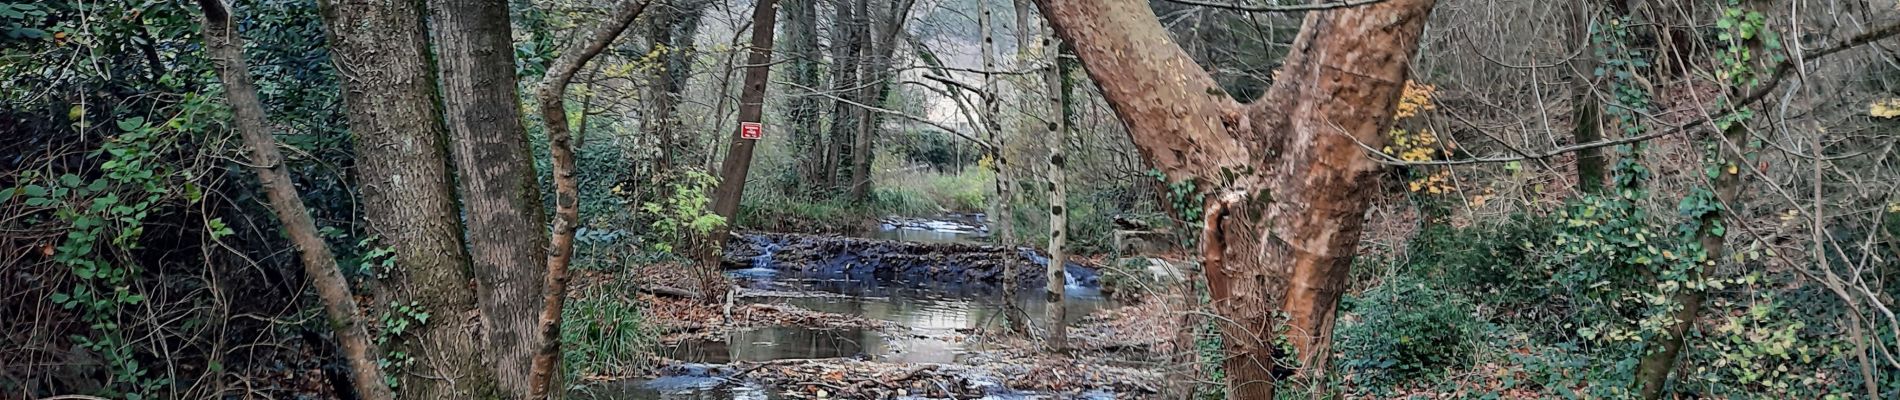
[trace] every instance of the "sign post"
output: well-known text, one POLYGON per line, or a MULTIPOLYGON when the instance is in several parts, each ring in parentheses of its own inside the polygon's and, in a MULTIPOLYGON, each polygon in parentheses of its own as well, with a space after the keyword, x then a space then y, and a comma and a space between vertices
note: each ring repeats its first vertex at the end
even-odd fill
POLYGON ((763 133, 763 128, 761 124, 756 122, 742 122, 740 126, 740 138, 750 140, 758 140, 762 139, 763 133))

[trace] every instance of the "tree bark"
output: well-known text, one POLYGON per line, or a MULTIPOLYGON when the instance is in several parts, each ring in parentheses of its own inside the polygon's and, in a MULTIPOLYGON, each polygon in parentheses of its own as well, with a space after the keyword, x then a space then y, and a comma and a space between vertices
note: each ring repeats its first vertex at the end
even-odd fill
MULTIPOLYGON (((1678 307, 1672 311, 1672 320, 1664 329, 1666 333, 1660 339, 1660 348, 1646 350, 1637 370, 1641 398, 1648 400, 1662 399, 1670 376, 1678 360, 1688 334, 1693 329, 1706 294, 1705 277, 1728 259, 1726 249, 1727 217, 1740 206, 1738 194, 1743 179, 1738 168, 1749 168, 1748 158, 1743 153, 1750 137, 1745 119, 1728 122, 1712 141, 1716 153, 1705 160, 1705 168, 1716 168, 1716 175, 1709 180, 1709 191, 1717 208, 1700 214, 1695 237, 1701 252, 1684 252, 1690 265, 1672 297, 1678 307)), ((1745 50, 1754 54, 1763 54, 1760 34, 1746 40, 1735 34, 1736 43, 1720 43, 1711 47, 1722 47, 1710 56, 1719 59, 1726 46, 1743 46, 1745 50)), ((1734 107, 1747 107, 1747 102, 1734 102, 1749 95, 1756 85, 1727 82, 1727 96, 1734 107)), ((1758 73, 1775 73, 1755 60, 1747 60, 1749 70, 1758 73)), ((1743 7, 1754 9, 1763 6, 1763 1, 1745 1, 1743 7)))
MULTIPOLYGON (((916 0, 894 0, 887 10, 888 14, 878 18, 865 13, 867 20, 872 21, 882 20, 883 24, 867 23, 867 29, 875 33, 866 44, 867 57, 861 58, 862 67, 861 78, 864 82, 858 94, 861 103, 874 106, 882 107, 888 98, 892 85, 890 77, 894 51, 898 44, 899 35, 908 21, 908 13, 916 0)), ((853 201, 867 202, 872 188, 871 165, 875 155, 875 137, 884 115, 880 113, 861 111, 853 155, 852 181, 850 193, 853 201)))
POLYGON ((676 115, 679 103, 692 69, 692 55, 701 14, 708 2, 703 0, 675 1, 671 7, 661 7, 649 16, 646 22, 646 35, 651 48, 662 53, 649 74, 651 83, 646 87, 645 106, 647 111, 641 120, 642 132, 658 139, 661 157, 656 161, 653 170, 654 176, 664 177, 679 164, 690 141, 683 140, 676 115))
POLYGON ((855 98, 858 91, 852 89, 859 85, 859 59, 867 54, 864 42, 868 40, 867 23, 868 17, 858 11, 865 9, 865 0, 840 0, 834 7, 836 14, 833 30, 831 70, 833 74, 831 91, 839 92, 840 99, 833 103, 833 114, 828 136, 830 141, 822 170, 825 175, 824 184, 828 190, 841 192, 850 181, 850 171, 843 165, 851 155, 859 119, 869 115, 847 99, 855 98))
POLYGON ((1335 311, 1359 237, 1378 165, 1367 157, 1364 146, 1381 147, 1416 44, 1434 0, 1398 0, 1310 13, 1292 46, 1279 78, 1261 99, 1245 106, 1226 94, 1169 36, 1146 3, 1138 0, 1036 0, 1063 40, 1074 43, 1076 54, 1129 131, 1145 160, 1173 181, 1192 181, 1211 200, 1207 241, 1220 262, 1210 262, 1206 275, 1215 311, 1222 316, 1230 399, 1271 399, 1275 390, 1275 360, 1288 359, 1307 376, 1319 378, 1326 368, 1335 311), (1293 354, 1283 354, 1275 343, 1283 339, 1293 354))
POLYGON ((267 130, 266 115, 243 52, 244 40, 236 33, 231 13, 220 0, 198 0, 205 15, 203 30, 207 50, 217 70, 233 114, 235 127, 251 151, 251 168, 256 174, 273 211, 284 226, 285 234, 298 249, 304 270, 324 307, 327 320, 345 360, 357 398, 368 400, 387 400, 395 398, 376 362, 383 357, 380 347, 373 343, 345 277, 294 187, 274 139, 267 130))
MULTIPOLYGON (((808 155, 798 158, 795 165, 798 183, 786 188, 786 192, 814 199, 820 198, 825 171, 823 152, 824 138, 819 111, 822 106, 817 94, 801 88, 802 93, 793 94, 788 109, 792 147, 795 154, 808 155)), ((823 56, 818 49, 818 0, 786 0, 783 7, 786 14, 786 32, 785 49, 792 62, 791 81, 805 88, 820 88, 820 66, 823 56)))
POLYGON ((544 298, 538 319, 539 342, 530 367, 530 395, 532 399, 543 399, 560 396, 555 380, 560 376, 562 311, 569 279, 568 268, 573 254, 575 234, 579 224, 578 205, 578 183, 575 173, 575 157, 564 97, 566 89, 576 73, 620 36, 647 7, 651 0, 626 0, 618 7, 613 16, 596 28, 584 44, 563 54, 551 67, 537 91, 537 100, 545 131, 548 136, 555 186, 556 213, 546 263, 543 294, 544 298))
MULTIPOLYGON (((1577 144, 1598 142, 1602 139, 1601 104, 1595 70, 1600 64, 1595 51, 1586 51, 1572 61, 1572 68, 1576 76, 1573 82, 1573 118, 1572 141, 1577 144)), ((1601 193, 1605 187, 1607 161, 1601 149, 1593 147, 1577 151, 1576 172, 1579 192, 1592 194, 1601 193)), ((1597 15, 1601 14, 1594 1, 1573 2, 1577 15, 1571 31, 1571 40, 1581 45, 1594 48, 1597 44, 1592 35, 1597 15)))
MULTIPOLYGON (((777 13, 776 0, 759 0, 753 13, 753 27, 751 43, 740 101, 738 118, 741 123, 761 121, 766 86, 768 82, 777 13)), ((735 216, 742 196, 757 140, 739 138, 743 127, 734 129, 727 156, 723 160, 720 173, 721 180, 715 189, 713 211, 730 222, 735 216)), ((723 238, 726 231, 722 229, 712 237, 723 238)))
POLYGON ((416 360, 399 379, 406 398, 493 398, 500 395, 494 371, 484 360, 482 314, 471 286, 470 260, 462 241, 463 229, 448 169, 446 134, 437 96, 436 77, 430 66, 429 45, 424 29, 421 2, 364 2, 320 0, 319 5, 328 30, 332 59, 344 83, 344 100, 358 158, 358 171, 368 222, 383 244, 395 248, 395 264, 384 287, 393 295, 392 301, 414 302, 422 314, 402 315, 387 309, 394 317, 416 320, 409 334, 397 339, 397 348, 416 360))
MULTIPOLYGON (((1045 270, 1046 280, 1047 315, 1049 327, 1047 345, 1056 352, 1067 351, 1066 312, 1064 297, 1067 279, 1065 267, 1066 254, 1064 250, 1067 232, 1066 198, 1066 168, 1065 149, 1069 123, 1066 112, 1068 97, 1058 50, 1053 31, 1043 36, 1041 49, 1046 56, 1048 65, 1043 77, 1048 91, 1048 102, 1053 112, 1049 113, 1046 134, 1049 155, 1048 159, 1047 188, 1049 192, 1049 236, 1047 249, 1050 257, 1045 270)), ((1022 32, 1027 36, 1028 28, 1022 28, 1022 32)))
POLYGON ((547 257, 546 218, 521 112, 509 10, 506 0, 431 0, 432 29, 441 79, 442 99, 467 227, 467 238, 486 335, 487 353, 502 389, 515 399, 530 395, 529 371, 518 366, 529 365, 537 345, 537 319, 546 271, 540 265, 547 257))
MULTIPOLYGON (((978 24, 980 32, 980 51, 983 64, 982 109, 982 120, 988 154, 994 173, 994 187, 996 198, 991 200, 989 220, 990 229, 995 238, 996 244, 1007 247, 1015 245, 1011 204, 1014 181, 1010 178, 997 98, 999 94, 997 82, 993 72, 996 68, 993 19, 992 12, 987 0, 979 0, 978 5, 978 24)), ((1021 290, 1015 257, 1006 257, 1002 260, 1003 268, 1003 287, 1005 299, 1016 299, 1021 290)), ((1010 325, 1010 329, 1020 332, 1028 332, 1028 325, 1024 313, 1012 306, 1004 311, 1006 323, 1010 325)))

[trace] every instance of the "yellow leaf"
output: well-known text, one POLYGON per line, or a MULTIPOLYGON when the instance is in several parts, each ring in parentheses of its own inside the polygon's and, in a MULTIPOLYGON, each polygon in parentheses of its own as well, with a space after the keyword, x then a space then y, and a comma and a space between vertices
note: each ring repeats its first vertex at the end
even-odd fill
POLYGON ((1900 117, 1900 98, 1894 98, 1874 102, 1870 106, 1870 115, 1879 118, 1895 118, 1900 117))

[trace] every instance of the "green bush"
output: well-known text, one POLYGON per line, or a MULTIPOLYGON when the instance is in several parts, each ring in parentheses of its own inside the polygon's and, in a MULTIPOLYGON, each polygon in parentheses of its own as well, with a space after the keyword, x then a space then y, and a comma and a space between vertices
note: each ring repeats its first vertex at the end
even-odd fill
POLYGON ((1519 215, 1495 225, 1481 224, 1461 228, 1443 224, 1429 224, 1408 243, 1409 267, 1445 283, 1444 288, 1453 288, 1472 298, 1500 307, 1515 308, 1533 305, 1546 301, 1550 292, 1549 285, 1553 270, 1561 266, 1560 250, 1547 248, 1554 234, 1549 228, 1550 224, 1533 217, 1519 215))
POLYGON ((1337 338, 1344 358, 1339 365, 1370 383, 1400 383, 1407 380, 1432 377, 1449 367, 1467 365, 1474 351, 1473 342, 1478 335, 1487 330, 1484 322, 1473 315, 1473 307, 1462 295, 1438 290, 1437 285, 1410 278, 1393 279, 1346 301, 1350 310, 1342 320, 1337 338))

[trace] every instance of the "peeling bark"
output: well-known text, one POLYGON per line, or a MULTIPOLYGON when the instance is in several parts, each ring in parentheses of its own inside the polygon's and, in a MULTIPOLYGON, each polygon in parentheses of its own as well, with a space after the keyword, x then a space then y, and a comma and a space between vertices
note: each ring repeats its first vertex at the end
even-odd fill
POLYGON ((1284 359, 1306 377, 1322 377, 1328 357, 1334 314, 1356 248, 1378 165, 1366 156, 1365 146, 1380 147, 1406 77, 1406 70, 1434 0, 1388 0, 1375 4, 1309 13, 1274 86, 1260 99, 1245 106, 1228 95, 1168 35, 1145 2, 1134 0, 1037 0, 1062 39, 1075 44, 1076 53, 1128 130, 1146 161, 1173 181, 1193 181, 1211 197, 1234 199, 1215 224, 1223 243, 1219 266, 1205 271, 1215 311, 1222 316, 1230 399, 1271 399, 1279 376, 1275 362, 1284 359), (1291 353, 1284 355, 1276 343, 1282 339, 1291 353))
POLYGON ((645 11, 651 0, 625 0, 611 18, 595 29, 584 44, 563 54, 552 66, 537 92, 539 109, 548 138, 555 185, 556 213, 547 256, 542 308, 539 317, 539 344, 530 367, 530 399, 544 399, 560 396, 556 379, 560 374, 562 312, 569 279, 568 268, 573 256, 575 235, 579 224, 578 205, 578 183, 575 173, 575 154, 566 113, 564 95, 575 74, 623 33, 635 19, 645 11))

